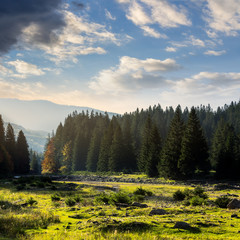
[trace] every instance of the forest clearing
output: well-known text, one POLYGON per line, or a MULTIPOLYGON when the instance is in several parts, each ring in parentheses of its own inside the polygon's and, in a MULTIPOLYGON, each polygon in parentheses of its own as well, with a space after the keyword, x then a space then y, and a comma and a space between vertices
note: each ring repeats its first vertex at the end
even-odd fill
MULTIPOLYGON (((22 177, 15 179, 0 180, 0 239, 89 239, 218 239, 239 239, 240 225, 239 209, 230 209, 225 207, 233 199, 237 199, 240 194, 240 187, 235 183, 225 183, 199 184, 191 182, 187 184, 173 181, 163 181, 156 184, 139 183, 86 181, 82 182, 52 181, 50 177, 22 177)), ((136 178, 145 177, 138 175, 130 175, 131 179, 136 178)), ((127 175, 123 176, 127 180, 127 175)))

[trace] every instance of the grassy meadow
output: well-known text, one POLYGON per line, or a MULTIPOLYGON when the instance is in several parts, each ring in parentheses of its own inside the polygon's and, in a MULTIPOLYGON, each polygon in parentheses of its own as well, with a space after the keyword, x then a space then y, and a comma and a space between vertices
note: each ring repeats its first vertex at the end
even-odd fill
POLYGON ((29 177, 25 178, 0 180, 0 240, 7 239, 24 239, 43 240, 53 239, 57 240, 64 239, 117 239, 121 240, 140 239, 240 239, 240 214, 238 209, 232 210, 221 208, 215 203, 216 199, 223 195, 230 199, 240 197, 240 190, 225 184, 208 184, 202 185, 206 198, 194 197, 188 200, 178 201, 173 196, 179 189, 182 194, 187 187, 192 194, 197 186, 171 182, 164 182, 160 184, 145 184, 110 182, 106 183, 98 182, 55 182, 47 177, 29 177), (186 229, 174 227, 177 222, 184 222, 190 224, 186 229), (162 209, 161 215, 149 214, 154 209, 162 209), (134 202, 142 204, 135 206, 134 202))

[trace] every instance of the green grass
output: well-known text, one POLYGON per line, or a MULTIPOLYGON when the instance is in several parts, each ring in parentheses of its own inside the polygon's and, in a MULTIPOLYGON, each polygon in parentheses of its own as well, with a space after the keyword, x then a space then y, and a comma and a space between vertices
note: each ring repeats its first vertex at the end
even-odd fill
POLYGON ((204 188, 209 197, 207 200, 208 204, 200 206, 186 206, 180 201, 173 201, 173 194, 178 190, 184 191, 186 187, 193 190, 193 186, 166 184, 140 184, 112 182, 111 183, 83 182, 85 183, 54 182, 38 179, 29 179, 18 183, 17 181, 1 180, 0 185, 0 239, 24 239, 43 240, 54 239, 58 240, 65 239, 84 239, 88 240, 97 239, 117 239, 121 240, 140 239, 221 239, 240 239, 240 218, 232 217, 233 214, 240 214, 238 210, 231 210, 220 208, 214 205, 214 200, 220 196, 226 194, 240 195, 240 190, 229 190, 215 191, 213 185, 209 185, 204 188), (147 204, 148 208, 140 208, 132 206, 120 207, 116 207, 116 202, 121 201, 129 203, 133 201, 136 192, 142 194, 142 203, 147 204), (177 221, 184 221, 190 224, 191 228, 186 230, 173 228, 177 221), (166 211, 166 215, 148 215, 153 208, 162 208, 166 211), (115 200, 107 204, 96 200, 104 194, 110 196, 115 200), (75 200, 74 206, 68 206, 65 201, 70 198, 75 200), (25 183, 24 189, 18 191, 16 186, 25 183), (119 189, 120 193, 113 191, 110 189, 119 189), (36 184, 37 182, 44 183, 44 189, 41 184, 36 184), (28 204, 34 200, 37 203, 28 204), (127 196, 133 200, 131 201, 125 196, 127 196), (144 194, 150 192, 152 194, 144 194))

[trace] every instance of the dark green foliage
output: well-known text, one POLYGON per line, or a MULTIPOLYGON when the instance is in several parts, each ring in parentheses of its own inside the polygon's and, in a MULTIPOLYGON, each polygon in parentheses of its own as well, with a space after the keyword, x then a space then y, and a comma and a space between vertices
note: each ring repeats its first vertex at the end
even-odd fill
POLYGON ((111 195, 104 192, 102 193, 96 197, 95 196, 95 201, 98 203, 110 204, 111 202, 111 195))
POLYGON ((216 205, 221 208, 227 208, 227 206, 230 202, 232 199, 227 196, 223 195, 225 196, 221 196, 216 199, 215 202, 216 205))
POLYGON ((1 114, 0 115, 0 145, 4 145, 5 143, 5 134, 4 125, 1 114))
POLYGON ((56 194, 51 195, 51 200, 54 201, 60 201, 61 197, 59 194, 55 193, 56 194))
POLYGON ((70 197, 69 197, 65 199, 65 203, 68 207, 72 207, 72 206, 76 205, 76 202, 74 198, 70 197))
POLYGON ((171 122, 169 131, 165 142, 162 150, 160 164, 159 162, 158 169, 159 175, 165 178, 177 179, 181 176, 178 166, 178 162, 180 158, 182 145, 182 139, 184 132, 184 123, 182 117, 181 107, 179 105, 176 109, 174 117, 172 121, 171 122))
POLYGON ((150 196, 154 195, 153 194, 153 192, 149 190, 147 190, 141 187, 139 187, 132 193, 135 195, 150 196))
POLYGON ((30 159, 29 155, 28 146, 26 139, 23 132, 21 130, 18 135, 16 146, 16 150, 15 165, 15 173, 21 174, 25 174, 29 173, 30 169, 30 159))
POLYGON ((0 145, 0 175, 7 175, 12 173, 13 171, 14 166, 10 156, 3 145, 0 145))
POLYGON ((37 201, 31 197, 25 202, 31 206, 38 204, 37 203, 37 201))
POLYGON ((114 204, 121 203, 127 204, 131 204, 132 201, 128 193, 124 191, 120 191, 117 193, 112 194, 111 200, 114 204))
POLYGON ((190 205, 195 206, 200 206, 204 204, 205 203, 206 203, 205 199, 198 196, 195 196, 190 199, 189 200, 190 205))
POLYGON ((206 172, 208 171, 210 166, 208 160, 208 148, 206 140, 203 134, 199 120, 197 116, 194 108, 192 108, 190 113, 182 141, 182 145, 180 158, 178 163, 178 167, 183 178, 190 178, 194 176, 196 170, 206 172))
POLYGON ((220 120, 220 121, 214 135, 213 140, 211 155, 211 162, 216 171, 216 177, 220 179, 238 177, 240 168, 239 159, 239 140, 238 140, 234 130, 233 127, 226 123, 222 120, 220 120))
POLYGON ((183 201, 184 200, 186 196, 185 196, 184 192, 180 191, 182 190, 179 190, 175 191, 173 195, 173 199, 176 201, 183 201))

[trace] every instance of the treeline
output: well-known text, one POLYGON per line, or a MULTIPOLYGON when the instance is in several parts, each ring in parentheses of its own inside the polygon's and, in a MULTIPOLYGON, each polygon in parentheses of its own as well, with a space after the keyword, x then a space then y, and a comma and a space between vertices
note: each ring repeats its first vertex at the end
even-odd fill
POLYGON ((240 167, 240 158, 239 139, 240 127, 239 123, 240 119, 240 103, 232 103, 228 105, 213 111, 210 106, 202 106, 190 109, 186 108, 183 111, 179 105, 175 110, 171 107, 163 110, 160 105, 152 107, 146 110, 137 110, 132 113, 119 116, 114 116, 110 120, 107 114, 103 114, 83 112, 79 113, 75 112, 66 118, 64 124, 60 123, 54 135, 49 138, 44 155, 44 159, 42 163, 42 173, 55 173, 59 172, 66 173, 83 170, 104 172, 108 171, 117 172, 121 171, 126 172, 132 172, 137 171, 144 172, 151 177, 162 177, 174 179, 185 179, 199 176, 207 176, 210 170, 215 170, 217 178, 237 178, 240 167))
POLYGON ((29 173, 30 169, 30 160, 29 156, 28 145, 25 137, 23 132, 19 131, 16 141, 15 136, 14 130, 10 122, 7 126, 6 133, 5 135, 4 123, 0 114, 0 175, 21 174, 25 174, 29 173))

